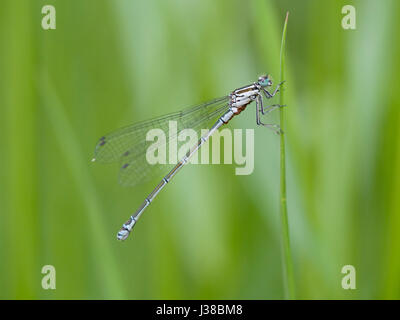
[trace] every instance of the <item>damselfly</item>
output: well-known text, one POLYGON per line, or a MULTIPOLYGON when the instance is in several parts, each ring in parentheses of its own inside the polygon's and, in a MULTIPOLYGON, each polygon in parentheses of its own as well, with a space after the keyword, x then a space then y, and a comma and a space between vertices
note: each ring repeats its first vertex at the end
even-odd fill
MULTIPOLYGON (((171 180, 176 174, 190 159, 197 150, 209 139, 211 135, 223 125, 227 124, 233 117, 239 114, 252 102, 256 101, 256 121, 257 125, 268 127, 280 135, 281 129, 277 124, 269 124, 261 122, 261 115, 267 114, 273 110, 282 106, 278 104, 274 104, 264 107, 263 102, 263 96, 267 99, 272 98, 278 91, 283 82, 279 83, 271 93, 267 88, 272 87, 272 81, 269 75, 259 77, 258 81, 249 85, 233 90, 230 94, 184 110, 146 121, 140 122, 113 132, 105 136, 101 137, 95 148, 95 156, 92 161, 107 162, 121 161, 119 177, 119 182, 124 185, 133 185, 146 178, 152 168, 146 161, 145 156, 148 144, 145 138, 146 131, 155 128, 166 129, 169 121, 173 120, 177 122, 180 130, 187 128, 198 130, 205 124, 212 120, 216 121, 211 127, 185 155, 169 172, 146 198, 141 205, 122 226, 117 235, 117 240, 125 240, 144 211, 159 193, 171 180)), ((170 135, 168 141, 174 138, 170 135)))

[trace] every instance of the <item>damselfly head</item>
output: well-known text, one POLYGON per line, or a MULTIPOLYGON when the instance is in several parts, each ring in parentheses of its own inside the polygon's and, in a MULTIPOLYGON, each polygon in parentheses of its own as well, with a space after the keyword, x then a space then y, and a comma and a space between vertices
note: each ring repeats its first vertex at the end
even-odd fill
POLYGON ((271 76, 267 74, 268 75, 260 76, 258 80, 258 84, 263 87, 267 87, 272 86, 272 80, 271 76))

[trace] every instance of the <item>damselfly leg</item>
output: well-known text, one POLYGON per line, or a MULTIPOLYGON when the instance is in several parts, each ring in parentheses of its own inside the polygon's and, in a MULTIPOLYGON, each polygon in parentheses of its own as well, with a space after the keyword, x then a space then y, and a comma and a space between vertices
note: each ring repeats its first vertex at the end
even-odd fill
POLYGON ((261 112, 263 115, 267 115, 268 114, 274 110, 278 108, 284 107, 287 105, 273 104, 265 107, 263 107, 261 108, 261 112))
POLYGON ((285 106, 283 105, 276 104, 268 106, 264 108, 263 103, 262 97, 258 96, 256 99, 256 121, 257 125, 266 127, 271 129, 278 135, 283 133, 279 125, 275 124, 262 123, 261 119, 260 114, 266 114, 278 108, 283 107, 285 106))
POLYGON ((269 99, 273 97, 279 92, 280 88, 283 84, 284 82, 285 84, 285 81, 281 81, 283 82, 278 83, 274 91, 271 94, 269 91, 263 87, 262 89, 261 87, 262 91, 267 99, 269 99))

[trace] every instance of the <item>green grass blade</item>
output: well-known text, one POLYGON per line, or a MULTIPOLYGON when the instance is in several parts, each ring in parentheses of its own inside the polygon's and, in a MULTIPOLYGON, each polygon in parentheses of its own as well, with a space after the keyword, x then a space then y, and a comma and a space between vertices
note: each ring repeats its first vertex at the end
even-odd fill
MULTIPOLYGON (((290 244, 287 203, 286 186, 286 170, 285 147, 284 108, 280 108, 280 126, 282 130, 280 137, 280 203, 282 235, 283 255, 283 261, 285 293, 286 298, 291 299, 295 299, 295 289, 292 258, 290 244)), ((287 12, 283 30, 280 54, 280 81, 284 81, 285 67, 285 48, 287 24, 289 12, 287 12)), ((280 92, 280 104, 284 105, 285 103, 283 87, 280 92)))

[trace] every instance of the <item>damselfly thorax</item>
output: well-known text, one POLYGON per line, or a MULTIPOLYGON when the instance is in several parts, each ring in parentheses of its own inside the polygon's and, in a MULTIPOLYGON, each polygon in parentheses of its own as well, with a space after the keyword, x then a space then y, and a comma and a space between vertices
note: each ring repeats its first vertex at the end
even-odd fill
POLYGON ((245 108, 261 94, 260 92, 261 88, 257 83, 254 83, 254 84, 240 88, 237 89, 233 91, 230 95, 231 100, 230 103, 231 108, 234 114, 237 115, 241 113, 245 108))
MULTIPOLYGON (((272 129, 280 135, 281 131, 278 125, 263 123, 260 117, 282 106, 275 104, 264 107, 263 98, 270 99, 277 93, 282 83, 278 84, 273 92, 267 91, 272 85, 272 81, 268 74, 261 77, 254 83, 234 90, 228 95, 181 111, 132 125, 118 130, 100 138, 95 150, 93 161, 108 162, 120 161, 121 164, 119 178, 120 183, 124 185, 133 185, 144 179, 148 174, 151 166, 143 160, 146 152, 144 138, 145 132, 153 128, 166 128, 169 121, 174 120, 178 122, 180 128, 192 128, 198 130, 206 123, 213 119, 217 119, 212 127, 194 144, 180 161, 169 172, 146 198, 141 205, 122 226, 117 235, 118 240, 125 240, 144 211, 159 193, 190 159, 193 155, 210 137, 217 130, 223 125, 228 123, 232 118, 239 114, 250 104, 255 100, 256 110, 256 123, 272 129)), ((174 137, 168 136, 168 141, 174 137)))

